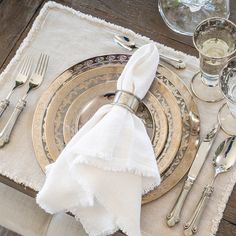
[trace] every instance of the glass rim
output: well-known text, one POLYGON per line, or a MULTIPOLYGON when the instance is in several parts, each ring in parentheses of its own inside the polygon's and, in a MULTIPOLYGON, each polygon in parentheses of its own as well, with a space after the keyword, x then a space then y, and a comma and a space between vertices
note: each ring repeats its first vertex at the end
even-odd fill
POLYGON ((236 101, 232 100, 232 98, 228 96, 224 93, 222 89, 222 83, 223 85, 222 81, 221 77, 222 78, 223 71, 227 68, 228 64, 232 61, 235 61, 236 63, 236 56, 235 56, 231 58, 226 62, 226 63, 222 69, 220 75, 219 82, 219 86, 222 93, 224 97, 232 103, 236 105, 236 101))
POLYGON ((232 56, 236 51, 236 46, 235 49, 233 51, 225 56, 219 57, 208 56, 205 54, 200 51, 202 50, 199 50, 199 48, 196 43, 195 37, 194 37, 196 30, 200 28, 200 26, 201 26, 206 22, 212 21, 215 20, 225 21, 230 24, 236 29, 236 24, 233 22, 225 18, 219 17, 210 17, 212 18, 208 18, 200 22, 196 27, 193 33, 192 40, 195 48, 196 48, 199 53, 200 54, 204 56, 205 58, 218 60, 220 59, 224 59, 232 56))

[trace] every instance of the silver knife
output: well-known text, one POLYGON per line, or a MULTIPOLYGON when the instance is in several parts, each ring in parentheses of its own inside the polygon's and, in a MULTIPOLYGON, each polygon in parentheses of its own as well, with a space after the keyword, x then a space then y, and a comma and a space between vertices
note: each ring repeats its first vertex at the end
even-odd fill
POLYGON ((188 173, 188 176, 185 182, 181 192, 172 210, 167 216, 167 226, 172 227, 180 221, 180 215, 185 201, 187 196, 191 189, 193 184, 197 177, 205 161, 217 135, 219 130, 220 130, 220 126, 218 122, 213 128, 205 137, 200 144, 196 156, 192 165, 188 173))
POLYGON ((19 99, 17 104, 15 108, 8 121, 0 133, 0 148, 4 146, 5 144, 9 142, 10 136, 14 126, 19 116, 23 110, 26 105, 26 99, 29 93, 40 86, 43 80, 48 64, 49 59, 48 55, 44 54, 41 54, 38 61, 36 68, 29 81, 28 89, 25 94, 21 99, 19 99))

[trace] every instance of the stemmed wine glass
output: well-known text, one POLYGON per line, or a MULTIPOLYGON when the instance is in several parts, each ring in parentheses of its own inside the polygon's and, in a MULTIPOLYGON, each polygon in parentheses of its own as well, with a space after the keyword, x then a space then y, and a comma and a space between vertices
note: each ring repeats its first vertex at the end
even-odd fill
POLYGON ((231 58, 226 64, 221 73, 220 80, 220 87, 223 94, 226 99, 226 103, 220 108, 218 115, 218 119, 222 129, 229 135, 236 135, 236 56, 232 58, 231 58))
POLYGON ((191 89, 194 95, 201 100, 207 102, 216 102, 222 100, 223 96, 220 90, 219 85, 219 75, 223 67, 231 56, 236 52, 236 25, 232 22, 226 19, 217 17, 213 17, 205 20, 198 25, 194 33, 193 37, 193 41, 194 45, 199 52, 200 66, 200 72, 194 75, 191 82, 191 89))

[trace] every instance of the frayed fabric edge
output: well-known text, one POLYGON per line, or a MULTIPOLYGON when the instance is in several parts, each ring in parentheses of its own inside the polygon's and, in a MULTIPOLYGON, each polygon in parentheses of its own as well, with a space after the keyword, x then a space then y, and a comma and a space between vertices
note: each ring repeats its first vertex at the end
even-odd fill
POLYGON ((139 176, 148 177, 158 178, 159 177, 157 173, 155 171, 144 169, 143 166, 129 166, 121 167, 115 166, 117 167, 111 166, 105 166, 95 161, 89 161, 84 159, 82 160, 75 160, 73 163, 73 164, 88 165, 101 169, 105 170, 106 171, 123 172, 128 172, 139 176))
POLYGON ((216 214, 214 219, 212 219, 212 225, 210 229, 211 231, 211 235, 208 236, 215 236, 215 234, 216 234, 221 220, 223 216, 223 213, 226 207, 226 205, 231 194, 234 188, 234 186, 236 183, 236 168, 233 168, 235 169, 230 170, 234 172, 234 176, 230 179, 230 182, 225 189, 226 190, 222 193, 222 197, 219 200, 217 204, 217 214, 216 214))
POLYGON ((149 178, 153 178, 154 180, 152 183, 144 187, 142 191, 142 195, 146 194, 154 189, 160 185, 161 181, 161 177, 154 171, 146 170, 141 167, 143 166, 135 167, 136 166, 128 167, 130 166, 122 167, 106 167, 103 165, 85 160, 78 161, 78 160, 72 163, 74 164, 85 165, 89 165, 94 167, 97 168, 102 169, 106 171, 121 172, 129 172, 129 173, 143 177, 149 178))

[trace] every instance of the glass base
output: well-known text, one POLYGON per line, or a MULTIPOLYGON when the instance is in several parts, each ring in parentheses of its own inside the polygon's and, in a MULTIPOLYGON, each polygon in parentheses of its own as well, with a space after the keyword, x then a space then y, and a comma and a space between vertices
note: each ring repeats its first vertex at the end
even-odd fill
POLYGON ((231 113, 229 109, 227 104, 225 103, 221 108, 219 111, 218 115, 218 119, 222 129, 225 133, 231 136, 235 136, 236 134, 236 119, 231 113))
POLYGON ((191 81, 190 87, 193 94, 199 99, 205 102, 212 103, 221 101, 224 98, 218 85, 216 86, 209 85, 209 86, 204 82, 203 82, 201 73, 199 72, 193 76, 193 77, 191 81))

